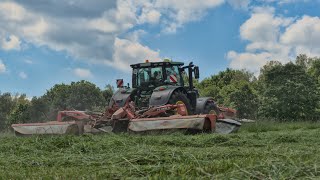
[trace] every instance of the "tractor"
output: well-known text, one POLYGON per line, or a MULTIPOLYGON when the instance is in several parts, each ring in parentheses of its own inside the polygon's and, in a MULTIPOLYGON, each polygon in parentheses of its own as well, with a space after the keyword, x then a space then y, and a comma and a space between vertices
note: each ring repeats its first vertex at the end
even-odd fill
POLYGON ((162 62, 151 62, 147 61, 144 63, 139 63, 130 65, 132 69, 132 88, 128 86, 123 86, 123 82, 117 85, 119 89, 113 96, 109 104, 109 107, 116 105, 119 107, 123 107, 128 101, 133 101, 139 109, 145 109, 158 106, 162 106, 168 104, 184 104, 187 110, 187 115, 204 114, 213 114, 220 115, 220 108, 215 103, 212 97, 199 97, 198 90, 194 87, 193 80, 195 79, 199 79, 199 67, 194 65, 191 61, 186 67, 183 62, 173 62, 169 60, 165 60, 162 62))

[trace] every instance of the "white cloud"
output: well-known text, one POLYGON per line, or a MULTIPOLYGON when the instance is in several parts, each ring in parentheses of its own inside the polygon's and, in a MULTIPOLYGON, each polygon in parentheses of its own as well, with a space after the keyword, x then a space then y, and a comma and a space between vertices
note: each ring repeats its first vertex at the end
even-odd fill
POLYGON ((304 16, 301 18, 283 17, 275 14, 274 9, 266 7, 262 8, 255 8, 250 18, 240 26, 240 35, 241 39, 247 40, 248 43, 244 52, 236 53, 238 52, 231 51, 227 54, 227 58, 230 62, 230 67, 238 69, 245 68, 257 74, 263 65, 270 60, 276 60, 285 63, 293 59, 300 54, 306 54, 309 56, 320 56, 320 18, 316 17, 304 16))
POLYGON ((35 22, 31 24, 26 25, 22 27, 22 31, 23 35, 27 38, 29 38, 34 41, 38 41, 44 43, 41 37, 42 36, 47 32, 48 32, 49 28, 49 23, 47 22, 42 18, 37 18, 36 22, 35 22))
POLYGON ((168 18, 163 20, 163 23, 166 25, 163 31, 169 33, 175 33, 177 29, 182 27, 185 24, 189 22, 196 21, 202 18, 206 13, 208 9, 211 9, 223 4, 226 1, 222 0, 205 0, 201 1, 187 0, 156 0, 155 3, 155 7, 165 14, 168 18))
POLYGON ((142 24, 147 22, 153 24, 155 24, 159 22, 161 15, 162 14, 158 11, 153 9, 149 10, 144 9, 141 11, 143 11, 140 17, 139 18, 141 24, 142 22, 142 24))
POLYGON ((109 33, 116 32, 118 28, 116 24, 113 23, 108 20, 103 18, 98 18, 100 19, 94 19, 88 22, 88 26, 92 28, 93 29, 98 30, 102 32, 109 33))
POLYGON ((130 69, 129 65, 134 63, 143 62, 147 59, 151 61, 160 61, 159 52, 151 50, 149 47, 141 45, 140 43, 124 39, 122 39, 116 38, 114 46, 115 46, 115 50, 113 60, 112 62, 106 61, 106 64, 113 66, 115 68, 125 71, 130 70, 130 69))
POLYGON ((1 59, 0 60, 0 73, 5 73, 6 71, 6 67, 4 63, 3 63, 1 59))
POLYGON ((249 5, 251 0, 227 0, 227 1, 233 8, 238 9, 245 9, 245 10, 247 9, 249 5))
POLYGON ((145 35, 146 33, 147 35, 147 32, 143 30, 139 29, 140 30, 136 30, 127 34, 125 38, 125 39, 135 42, 139 42, 141 36, 145 35))
POLYGON ((3 38, 1 41, 1 48, 5 50, 20 50, 20 44, 21 42, 17 36, 11 35, 7 38, 3 38))
POLYGON ((23 61, 27 64, 33 64, 35 62, 31 61, 33 60, 27 59, 23 61))
POLYGON ((28 77, 28 75, 24 72, 20 72, 19 75, 19 77, 23 79, 27 79, 28 77))
POLYGON ((264 9, 258 8, 254 9, 254 13, 251 16, 245 23, 241 25, 240 30, 240 34, 241 38, 247 40, 255 42, 270 42, 270 41, 274 42, 278 40, 278 38, 280 31, 280 27, 287 26, 292 20, 291 18, 287 18, 277 17, 274 16, 274 9, 272 8, 266 7, 268 8, 262 8, 264 9))
MULTIPOLYGON (((138 7, 133 1, 125 0, 120 0, 114 3, 108 1, 94 0, 94 2, 89 2, 80 0, 74 3, 65 4, 57 1, 40 2, 34 3, 30 1, 17 1, 0 2, 0 36, 4 37, 7 34, 13 34, 8 41, 0 41, 1 49, 7 49, 20 48, 20 39, 38 46, 44 45, 53 50, 60 51, 64 51, 75 58, 87 61, 89 63, 99 63, 104 64, 105 61, 113 62, 115 40, 119 34, 122 34, 134 26, 138 24, 138 7)), ((154 9, 149 9, 146 13, 144 23, 155 23, 159 20, 160 16, 154 9)))
POLYGON ((234 69, 246 69, 252 72, 256 75, 260 74, 259 73, 259 67, 262 67, 268 60, 272 60, 272 56, 273 57, 271 53, 264 52, 262 53, 237 53, 234 51, 229 51, 227 55, 227 59, 231 61, 230 63, 230 67, 234 69))
POLYGON ((2 43, 2 49, 8 49, 18 46, 12 46, 18 44, 16 39, 19 38, 24 40, 28 43, 31 43, 40 46, 44 45, 56 51, 65 51, 70 55, 78 59, 90 61, 103 61, 101 60, 112 56, 113 48, 110 44, 113 44, 115 36, 114 31, 118 33, 121 31, 110 25, 116 21, 115 20, 111 21, 105 17, 105 13, 115 9, 111 7, 105 7, 99 14, 95 16, 91 14, 96 12, 87 12, 90 8, 90 4, 84 4, 82 8, 77 6, 81 4, 80 0, 74 5, 67 5, 69 9, 69 14, 50 14, 55 13, 52 9, 59 11, 64 8, 59 6, 64 3, 58 2, 52 2, 36 3, 24 1, 17 3, 13 1, 9 2, 0 2, 0 13, 2 13, 0 17, 0 35, 13 34, 18 38, 13 38, 6 44, 2 43), (46 7, 49 3, 52 7, 46 7), (99 24, 102 26, 97 26, 99 24))
POLYGON ((20 49, 20 45, 21 43, 20 39, 24 39, 30 42, 43 42, 42 36, 44 32, 48 29, 48 24, 38 14, 27 11, 24 7, 14 2, 8 2, 0 2, 0 35, 3 37, 7 37, 7 34, 11 34, 9 37, 1 40, 1 48, 5 50, 20 49))
MULTIPOLYGON (((104 64, 116 67, 121 70, 127 70, 123 68, 133 62, 139 62, 144 59, 159 59, 159 51, 146 46, 139 42, 139 37, 144 32, 135 27, 148 24, 159 27, 161 32, 173 33, 183 26, 187 23, 200 20, 209 10, 219 6, 226 2, 225 0, 205 0, 201 1, 189 0, 147 0, 143 1, 121 0, 93 0, 89 1, 83 0, 73 1, 75 0, 38 2, 30 0, 14 0, 10 1, 0 2, 0 37, 7 37, 10 35, 9 41, 0 41, 1 49, 20 49, 21 42, 31 43, 37 46, 45 46, 56 51, 64 51, 69 55, 76 59, 87 61, 89 63, 104 64)), ((238 0, 229 0, 229 2, 235 6, 240 7, 245 6, 246 2, 241 2, 238 0)))
POLYGON ((293 47, 296 54, 301 53, 305 53, 310 54, 314 56, 320 56, 320 18, 318 17, 303 16, 302 18, 298 20, 293 24, 288 27, 281 37, 281 42, 284 44, 289 45, 293 47))
POLYGON ((93 76, 90 70, 89 69, 77 68, 73 70, 74 74, 79 77, 82 78, 89 78, 93 77, 93 76))
POLYGON ((280 5, 285 4, 296 3, 303 2, 307 2, 311 0, 260 0, 260 1, 268 3, 276 3, 280 5))
POLYGON ((8 1, 9 2, 4 2, 0 3, 0 7, 1 11, 0 10, 0 15, 7 20, 14 21, 21 21, 25 18, 27 13, 26 13, 24 8, 20 6, 15 3, 10 2, 8 1))

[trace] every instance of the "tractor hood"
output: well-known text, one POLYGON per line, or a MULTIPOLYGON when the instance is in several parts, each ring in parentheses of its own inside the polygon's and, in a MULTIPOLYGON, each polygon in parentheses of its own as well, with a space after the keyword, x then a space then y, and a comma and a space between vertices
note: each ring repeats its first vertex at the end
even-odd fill
POLYGON ((119 88, 113 95, 110 101, 109 106, 112 106, 114 102, 115 103, 120 107, 123 107, 130 96, 135 90, 134 88, 119 88))

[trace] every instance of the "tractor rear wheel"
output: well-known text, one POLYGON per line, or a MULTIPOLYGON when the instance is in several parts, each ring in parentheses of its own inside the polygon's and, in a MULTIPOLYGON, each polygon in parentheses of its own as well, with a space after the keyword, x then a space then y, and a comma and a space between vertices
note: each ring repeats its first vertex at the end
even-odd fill
POLYGON ((219 109, 213 101, 208 101, 205 106, 203 112, 203 114, 214 114, 218 116, 220 114, 220 110, 219 109))
POLYGON ((188 99, 186 94, 180 91, 175 91, 171 96, 168 104, 184 104, 186 107, 187 111, 187 115, 191 115, 193 114, 191 105, 189 101, 189 99, 188 99))

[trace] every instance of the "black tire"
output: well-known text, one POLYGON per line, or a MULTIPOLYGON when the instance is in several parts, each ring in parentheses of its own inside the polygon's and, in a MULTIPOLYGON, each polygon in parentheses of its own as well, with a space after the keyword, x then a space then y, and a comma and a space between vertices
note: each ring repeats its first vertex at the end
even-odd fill
POLYGON ((219 109, 213 101, 208 101, 206 104, 202 113, 205 114, 213 114, 213 113, 217 115, 217 117, 220 113, 220 110, 219 109))
POLYGON ((193 114, 192 107, 186 94, 180 91, 175 91, 171 96, 169 101, 168 104, 177 104, 177 102, 182 101, 185 105, 187 109, 188 113, 188 115, 192 115, 193 114))

